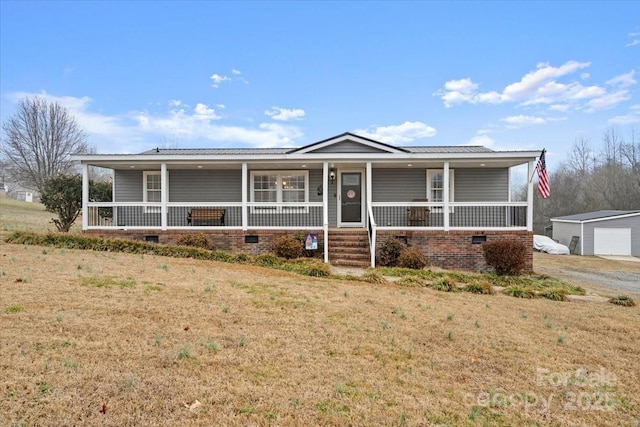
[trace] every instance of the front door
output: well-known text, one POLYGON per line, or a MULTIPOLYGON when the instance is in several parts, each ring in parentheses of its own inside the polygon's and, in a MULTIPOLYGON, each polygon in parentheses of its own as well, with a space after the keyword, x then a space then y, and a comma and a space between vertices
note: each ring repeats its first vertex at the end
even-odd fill
POLYGON ((346 170, 339 172, 339 180, 338 220, 338 225, 344 227, 360 227, 364 226, 364 216, 363 191, 364 187, 363 182, 363 171, 346 170))

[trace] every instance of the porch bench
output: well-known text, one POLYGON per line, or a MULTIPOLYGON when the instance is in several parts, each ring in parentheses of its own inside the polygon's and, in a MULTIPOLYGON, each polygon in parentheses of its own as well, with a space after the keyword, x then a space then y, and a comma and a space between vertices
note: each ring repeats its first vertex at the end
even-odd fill
MULTIPOLYGON (((430 209, 427 207, 411 207, 407 209, 408 215, 408 226, 429 226, 430 209)), ((413 202, 428 202, 428 199, 413 199, 413 202)))
POLYGON ((225 219, 226 209, 222 208, 192 208, 187 215, 187 224, 194 226, 225 226, 225 219))

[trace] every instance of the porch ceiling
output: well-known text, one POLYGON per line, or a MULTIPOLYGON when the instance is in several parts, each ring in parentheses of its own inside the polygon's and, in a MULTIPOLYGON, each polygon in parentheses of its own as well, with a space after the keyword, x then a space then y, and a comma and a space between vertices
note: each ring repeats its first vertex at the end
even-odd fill
MULTIPOLYGON (((449 160, 449 168, 505 168, 525 164, 529 159, 504 159, 482 158, 478 159, 471 159, 449 160)), ((240 170, 243 163, 226 161, 224 162, 207 160, 197 161, 170 161, 166 161, 168 170, 200 169, 205 170, 240 170)), ((302 161, 298 160, 284 161, 254 161, 247 162, 249 169, 322 169, 323 161, 302 161)), ((409 159, 401 160, 372 160, 372 168, 400 168, 437 169, 443 167, 444 160, 423 160, 417 161, 409 159)), ((94 166, 117 170, 159 170, 161 166, 161 161, 148 161, 142 162, 121 160, 123 161, 94 161, 86 163, 94 166)), ((328 161, 329 167, 338 168, 366 168, 366 161, 339 160, 328 161)))

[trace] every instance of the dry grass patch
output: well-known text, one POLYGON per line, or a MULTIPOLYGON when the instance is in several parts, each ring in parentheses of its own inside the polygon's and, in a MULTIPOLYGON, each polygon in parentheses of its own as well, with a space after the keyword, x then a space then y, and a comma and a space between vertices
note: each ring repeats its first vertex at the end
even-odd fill
POLYGON ((609 304, 567 302, 559 304, 543 299, 516 299, 500 294, 482 297, 464 292, 442 293, 425 287, 308 277, 262 267, 145 255, 48 248, 1 243, 0 288, 4 308, 14 305, 25 308, 17 312, 0 311, 2 342, 0 349, 0 425, 433 425, 634 425, 640 417, 640 374, 636 368, 640 345, 640 309, 609 304), (93 281, 108 281, 109 286, 92 286, 93 281), (119 286, 132 281, 136 286, 119 286))

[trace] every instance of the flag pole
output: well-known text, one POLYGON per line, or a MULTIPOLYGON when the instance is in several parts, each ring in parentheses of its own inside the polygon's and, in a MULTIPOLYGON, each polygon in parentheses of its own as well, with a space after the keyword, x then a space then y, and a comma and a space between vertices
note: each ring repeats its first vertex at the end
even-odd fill
MULTIPOLYGON (((537 167, 533 170, 528 182, 530 183, 532 180, 537 170, 537 167)), ((542 157, 546 152, 546 150, 544 147, 538 159, 542 157)))

